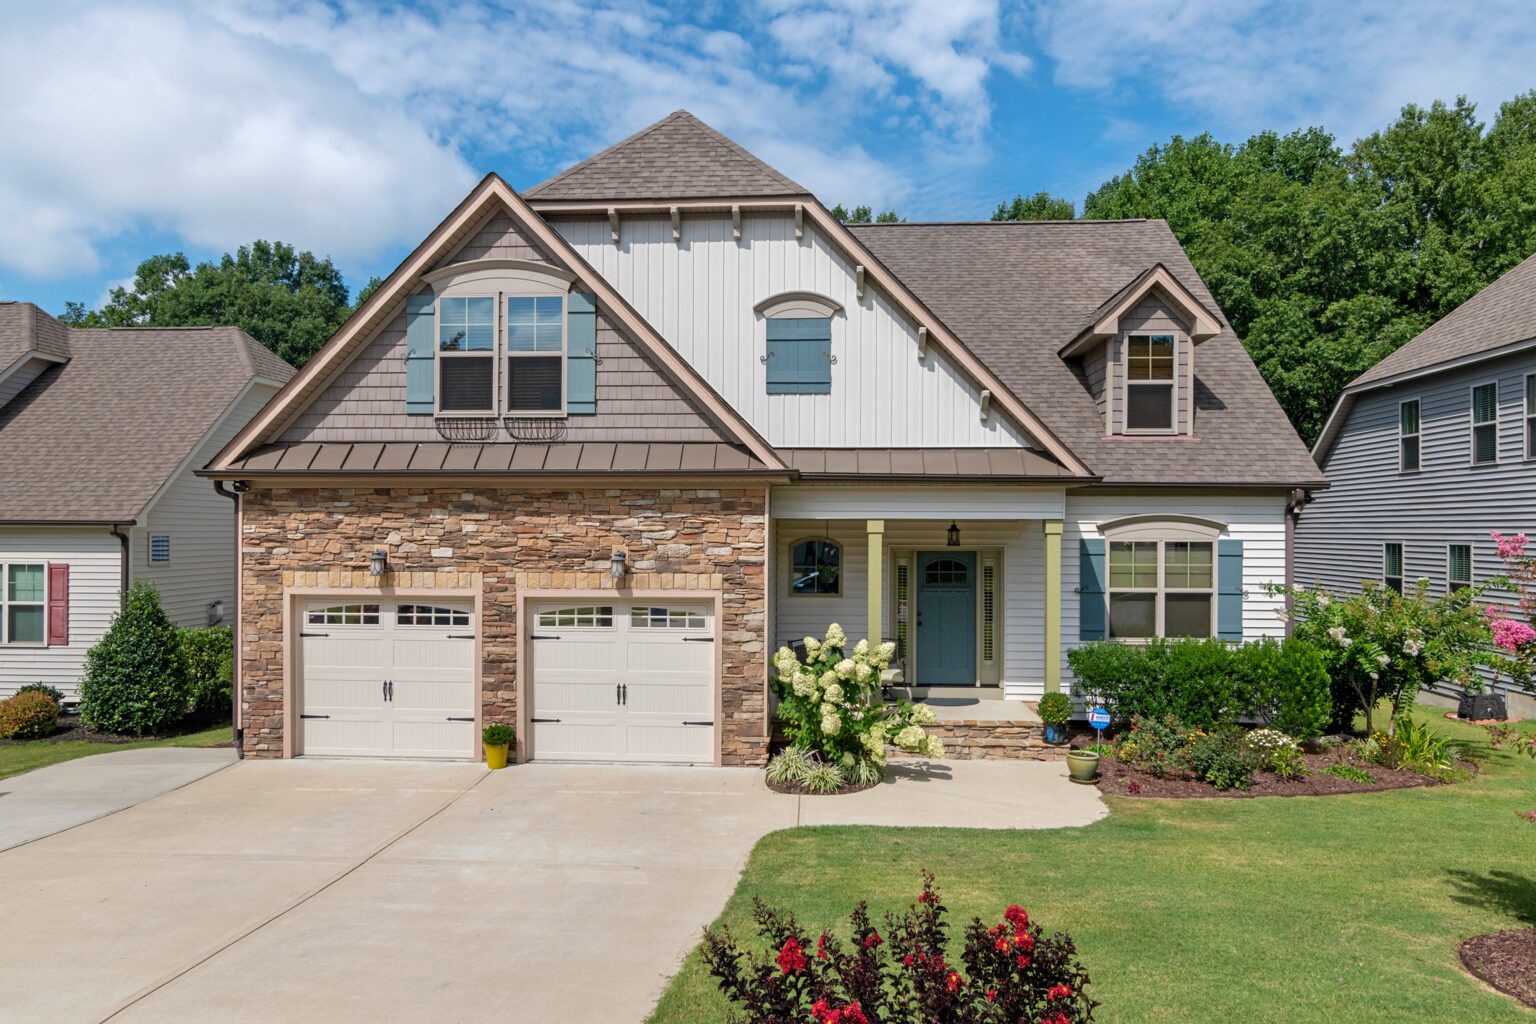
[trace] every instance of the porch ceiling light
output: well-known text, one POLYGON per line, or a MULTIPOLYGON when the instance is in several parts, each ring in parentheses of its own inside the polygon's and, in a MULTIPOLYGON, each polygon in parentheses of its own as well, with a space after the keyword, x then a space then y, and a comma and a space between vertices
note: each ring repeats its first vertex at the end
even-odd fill
POLYGON ((956 522, 953 519, 947 530, 947 546, 952 547, 960 547, 960 530, 956 522))
POLYGON ((370 576, 377 577, 381 576, 386 572, 387 566, 387 551, 384 549, 376 549, 372 554, 370 558, 369 571, 370 576))
POLYGON ((627 568, 627 559, 625 551, 621 549, 615 549, 611 554, 610 569, 611 577, 616 582, 622 582, 625 577, 627 568))

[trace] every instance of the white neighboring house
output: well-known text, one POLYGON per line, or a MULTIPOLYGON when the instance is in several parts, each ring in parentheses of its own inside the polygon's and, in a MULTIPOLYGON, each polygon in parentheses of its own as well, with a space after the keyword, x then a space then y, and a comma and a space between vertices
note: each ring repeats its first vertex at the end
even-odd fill
POLYGON ((181 627, 233 622, 234 615, 234 524, 232 503, 192 474, 224 446, 293 374, 295 369, 241 331, 232 327, 71 329, 30 303, 0 302, 0 698, 29 683, 46 682, 76 700, 86 653, 105 633, 129 583, 144 578, 156 585, 169 616, 181 627))

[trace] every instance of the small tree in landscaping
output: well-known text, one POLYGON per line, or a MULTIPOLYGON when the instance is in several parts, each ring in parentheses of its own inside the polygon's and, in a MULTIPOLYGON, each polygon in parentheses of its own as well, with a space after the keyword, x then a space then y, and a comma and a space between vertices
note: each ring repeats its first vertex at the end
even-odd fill
POLYGON ((162 610, 156 589, 146 581, 139 581, 129 589, 121 611, 115 616, 107 633, 87 654, 86 670, 81 689, 81 714, 86 725, 97 730, 136 735, 161 732, 187 714, 192 698, 186 664, 177 631, 162 610))
POLYGON ((1527 689, 1536 688, 1536 629, 1531 628, 1536 619, 1536 556, 1527 551, 1527 534, 1502 535, 1499 531, 1491 531, 1498 554, 1505 565, 1507 586, 1518 594, 1518 612, 1512 616, 1499 606, 1490 606, 1485 612, 1496 645, 1508 655, 1502 666, 1515 681, 1527 689))

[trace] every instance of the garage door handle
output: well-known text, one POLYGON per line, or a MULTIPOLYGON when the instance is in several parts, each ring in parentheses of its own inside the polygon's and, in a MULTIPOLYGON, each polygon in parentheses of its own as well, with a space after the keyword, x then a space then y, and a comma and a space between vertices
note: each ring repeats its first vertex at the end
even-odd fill
POLYGON ((562 638, 558 635, 547 635, 531 634, 529 638, 531 640, 557 640, 562 638))
POLYGON ((714 638, 712 637, 682 637, 683 642, 705 642, 714 643, 714 638))
POLYGON ((467 717, 456 717, 450 716, 445 719, 448 721, 469 722, 473 722, 474 720, 473 716, 467 717))
POLYGON ((329 633, 319 632, 302 632, 298 635, 302 638, 309 637, 328 637, 329 633))
POLYGON ((562 721, 557 718, 538 718, 536 717, 531 719, 531 723, 558 723, 562 721))
POLYGON ((681 725, 688 726, 711 726, 715 723, 712 721, 684 721, 681 725))
POLYGON ((329 719, 331 716, 327 714, 300 714, 300 719, 329 719))
POLYGON ((449 639, 476 639, 476 634, 450 634, 446 636, 449 639))

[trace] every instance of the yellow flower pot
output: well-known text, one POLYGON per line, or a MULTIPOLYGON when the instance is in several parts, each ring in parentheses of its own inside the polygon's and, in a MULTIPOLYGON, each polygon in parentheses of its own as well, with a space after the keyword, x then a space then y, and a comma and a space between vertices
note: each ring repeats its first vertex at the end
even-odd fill
POLYGON ((509 744, 483 744, 487 767, 494 770, 505 768, 508 762, 509 744))

